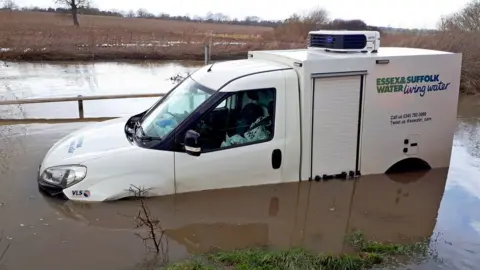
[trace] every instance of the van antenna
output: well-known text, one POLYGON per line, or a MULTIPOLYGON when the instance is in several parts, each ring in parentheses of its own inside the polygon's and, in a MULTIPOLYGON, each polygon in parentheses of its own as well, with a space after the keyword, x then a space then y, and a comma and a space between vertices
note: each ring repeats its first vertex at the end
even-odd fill
POLYGON ((212 64, 207 71, 208 72, 210 72, 211 71, 213 66, 215 63, 216 62, 212 63, 212 64))

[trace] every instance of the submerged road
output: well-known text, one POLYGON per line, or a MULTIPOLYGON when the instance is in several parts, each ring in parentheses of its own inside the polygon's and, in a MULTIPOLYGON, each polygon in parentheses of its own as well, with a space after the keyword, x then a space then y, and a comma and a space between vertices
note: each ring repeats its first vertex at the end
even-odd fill
MULTIPOLYGON (((477 251, 480 246, 480 237, 478 233, 477 212, 474 207, 479 204, 479 199, 466 191, 467 187, 475 190, 477 182, 467 180, 479 173, 477 169, 466 165, 476 160, 462 144, 464 138, 470 134, 464 130, 457 135, 453 159, 453 167, 448 170, 434 170, 428 173, 403 175, 392 178, 386 176, 364 177, 357 181, 309 182, 193 193, 147 200, 152 213, 160 219, 168 237, 168 260, 175 260, 206 251, 213 247, 233 248, 263 245, 278 247, 302 246, 322 252, 344 252, 348 250, 343 241, 344 236, 353 229, 363 230, 368 237, 386 241, 404 242, 439 234, 441 239, 435 247, 445 261, 439 265, 434 260, 424 265, 434 265, 451 269, 473 269, 478 260, 477 251)), ((1 126, 2 132, 9 134, 1 138, 0 226, 3 230, 5 241, 11 244, 5 262, 9 269, 83 269, 87 268, 118 269, 131 269, 142 264, 149 257, 140 239, 135 236, 133 217, 139 209, 138 202, 128 201, 94 204, 82 204, 45 197, 38 191, 35 179, 39 163, 50 146, 57 140, 68 133, 89 123, 69 124, 14 126, 1 126)))

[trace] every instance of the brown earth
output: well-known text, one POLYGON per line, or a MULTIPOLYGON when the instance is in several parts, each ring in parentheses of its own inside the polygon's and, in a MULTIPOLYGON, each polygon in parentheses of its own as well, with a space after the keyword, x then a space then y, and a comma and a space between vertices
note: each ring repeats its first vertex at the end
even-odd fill
POLYGON ((273 28, 269 27, 247 26, 165 20, 85 15, 79 15, 81 27, 74 27, 70 16, 66 14, 35 12, 20 12, 0 11, 0 48, 4 48, 0 53, 0 58, 12 60, 66 60, 107 59, 196 59, 203 58, 203 42, 207 41, 212 35, 212 42, 216 44, 212 50, 213 58, 227 58, 244 57, 243 53, 250 49, 265 47, 265 37, 273 32, 273 28))

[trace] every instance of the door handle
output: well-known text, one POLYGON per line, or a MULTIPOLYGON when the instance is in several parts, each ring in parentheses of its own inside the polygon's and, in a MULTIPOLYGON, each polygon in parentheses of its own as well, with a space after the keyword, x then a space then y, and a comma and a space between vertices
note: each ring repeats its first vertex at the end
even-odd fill
POLYGON ((277 169, 281 167, 282 159, 282 153, 280 149, 274 149, 272 153, 272 157, 271 161, 272 163, 272 167, 273 169, 277 169))

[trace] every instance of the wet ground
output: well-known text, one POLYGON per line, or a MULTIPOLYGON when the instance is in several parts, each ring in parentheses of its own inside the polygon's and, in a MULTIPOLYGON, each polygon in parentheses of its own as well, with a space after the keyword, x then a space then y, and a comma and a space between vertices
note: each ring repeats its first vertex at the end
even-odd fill
MULTIPOLYGON (((477 269, 480 261, 480 99, 468 98, 461 101, 451 165, 448 170, 435 170, 421 174, 409 174, 393 177, 382 176, 364 177, 356 181, 309 182, 194 193, 147 200, 150 211, 166 230, 165 255, 172 261, 206 251, 213 247, 234 248, 261 245, 277 247, 303 246, 316 251, 339 252, 348 250, 343 240, 346 233, 355 229, 362 230, 368 237, 383 241, 407 242, 432 235, 437 240, 431 247, 438 254, 437 258, 417 265, 404 266, 411 269, 477 269)), ((64 135, 89 123, 43 124, 0 126, 0 227, 3 231, 4 240, 0 244, 0 255, 6 245, 11 244, 2 264, 9 269, 146 269, 150 258, 141 239, 137 237, 134 218, 139 208, 138 202, 130 201, 96 204, 82 204, 63 201, 42 196, 37 189, 35 178, 39 163, 50 146, 64 135)), ((10 64, 0 68, 0 96, 8 99, 34 97, 101 94, 165 92, 171 87, 170 76, 195 69, 194 63, 189 67, 171 63, 124 64, 108 63, 66 65, 10 64)), ((51 105, 0 106, 0 117, 76 117, 76 105, 51 105)), ((156 99, 137 100, 113 101, 109 103, 85 103, 86 116, 127 115, 142 111, 156 99)))

